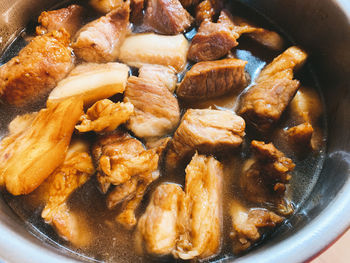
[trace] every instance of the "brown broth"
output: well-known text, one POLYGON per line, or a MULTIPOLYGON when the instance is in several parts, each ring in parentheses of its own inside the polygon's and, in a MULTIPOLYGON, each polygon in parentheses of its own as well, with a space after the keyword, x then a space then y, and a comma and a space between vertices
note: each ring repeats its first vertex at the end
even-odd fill
MULTIPOLYGON (((118 213, 119 207, 113 210, 107 210, 105 196, 96 188, 96 178, 92 178, 89 182, 84 185, 73 194, 69 201, 70 208, 88 221, 88 225, 94 237, 93 245, 85 249, 76 249, 57 235, 50 225, 44 223, 41 217, 41 211, 43 206, 35 202, 35 194, 17 197, 4 193, 4 197, 8 204, 27 225, 29 230, 45 242, 54 246, 66 253, 71 253, 81 259, 89 261, 126 262, 178 261, 170 257, 162 258, 140 257, 135 253, 133 239, 133 233, 124 229, 116 223, 114 219, 118 213)), ((282 151, 297 164, 287 193, 296 210, 308 196, 312 189, 322 166, 326 139, 326 124, 325 113, 321 118, 317 128, 320 146, 319 151, 310 153, 302 158, 295 154, 280 131, 296 123, 287 109, 278 125, 276 132, 267 136, 263 136, 248 128, 244 144, 239 151, 229 153, 224 156, 216 156, 224 165, 224 204, 228 204, 232 198, 241 198, 237 184, 244 161, 251 156, 249 146, 251 140, 256 139, 273 142, 276 147, 282 151)), ((234 50, 233 55, 238 58, 249 61, 245 70, 250 75, 251 85, 263 67, 279 54, 268 50, 253 41, 242 37, 239 41, 239 46, 234 50)), ((203 102, 185 103, 180 102, 183 113, 188 108, 206 108, 210 107, 217 109, 236 110, 238 94, 232 94, 223 97, 203 102)), ((150 195, 155 187, 163 182, 173 182, 184 185, 184 171, 180 169, 177 173, 167 174, 162 170, 160 179, 151 185, 137 213, 142 213, 147 205, 150 195)), ((39 109, 44 106, 42 102, 28 108, 18 110, 0 105, 0 119, 3 124, 0 131, 0 136, 5 136, 7 124, 18 114, 39 109)), ((241 5, 234 3, 229 8, 239 15, 255 21, 260 25, 280 31, 267 22, 261 15, 241 5)), ((213 261, 231 256, 231 244, 229 239, 230 227, 230 218, 224 205, 224 240, 221 253, 213 261)), ((19 50, 26 45, 25 34, 21 34, 8 48, 1 57, 0 63, 4 63, 17 54, 19 50)), ((308 64, 296 77, 304 84, 317 90, 317 80, 308 64)), ((33 32, 34 22, 26 28, 27 35, 33 32)), ((189 39, 197 32, 193 29, 185 35, 189 39)), ((90 13, 87 21, 93 20, 98 14, 90 13)), ((180 81, 185 72, 178 76, 180 81)), ((137 74, 137 70, 132 70, 132 74, 137 74)), ((244 205, 251 206, 248 202, 244 205)), ((188 69, 193 65, 189 64, 188 69)))

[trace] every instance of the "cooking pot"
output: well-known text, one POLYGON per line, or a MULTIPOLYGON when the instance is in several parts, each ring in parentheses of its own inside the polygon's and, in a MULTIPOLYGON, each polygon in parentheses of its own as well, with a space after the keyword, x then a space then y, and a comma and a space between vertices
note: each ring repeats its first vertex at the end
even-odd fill
MULTIPOLYGON (((324 163, 318 179, 309 196, 301 205, 295 214, 289 218, 288 223, 283 225, 265 242, 246 255, 233 259, 228 256, 223 258, 221 262, 302 262, 312 258, 336 240, 350 225, 350 110, 348 106, 350 102, 350 2, 346 0, 290 0, 286 1, 276 0, 239 0, 244 4, 248 5, 265 16, 290 36, 293 41, 307 50, 312 51, 310 62, 319 81, 319 85, 324 95, 328 125, 328 138, 324 163)), ((0 258, 6 262, 75 262, 88 259, 75 254, 67 249, 60 246, 42 235, 32 226, 21 221, 0 197, 0 258)), ((41 12, 63 2, 52 0, 0 0, 0 49, 2 53, 8 44, 17 36, 33 17, 37 17, 41 12)))

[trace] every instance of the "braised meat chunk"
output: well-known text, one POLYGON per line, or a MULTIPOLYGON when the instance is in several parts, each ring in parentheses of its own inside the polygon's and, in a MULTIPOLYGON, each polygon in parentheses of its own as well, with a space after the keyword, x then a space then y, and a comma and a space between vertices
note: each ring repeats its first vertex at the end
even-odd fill
POLYGON ((74 63, 74 58, 69 47, 69 34, 63 29, 43 35, 35 37, 30 43, 19 52, 19 54, 4 65, 0 67, 0 93, 3 99, 9 103, 17 106, 21 106, 35 101, 46 95, 56 86, 57 82, 65 77, 73 67, 74 63))
POLYGON ((39 35, 45 34, 49 32, 63 28, 69 33, 72 38, 77 31, 81 28, 83 24, 84 12, 84 8, 78 5, 70 5, 68 7, 56 10, 50 11, 46 11, 41 14, 38 19, 39 26, 36 27, 36 33, 39 35))
POLYGON ((180 112, 177 100, 162 82, 160 83, 150 80, 132 76, 128 80, 128 84, 125 93, 124 102, 129 102, 133 104, 135 108, 134 114, 130 118, 127 124, 127 126, 136 136, 147 139, 151 139, 156 137, 160 137, 169 133, 175 129, 180 119, 180 112))
POLYGON ((128 37, 126 39, 121 47, 120 60, 129 65, 139 68, 145 64, 154 64, 161 65, 173 68, 177 73, 184 69, 187 62, 186 58, 188 49, 188 42, 183 34, 172 36, 168 36, 151 33, 144 33, 142 34, 135 34, 128 37))
POLYGON ((184 202, 184 193, 180 186, 176 184, 169 183, 158 186, 152 195, 151 200, 147 207, 146 211, 140 218, 137 226, 136 239, 138 249, 140 253, 145 249, 149 254, 158 255, 166 255, 170 254, 175 250, 176 244, 180 229, 179 221, 179 217, 182 210, 181 208, 184 202))
POLYGON ((91 107, 87 110, 86 114, 82 115, 80 119, 81 123, 78 125, 76 125, 76 129, 82 132, 92 131, 99 132, 106 132, 115 130, 119 125, 126 122, 129 118, 133 112, 134 106, 130 103, 114 103, 108 99, 104 99, 97 102, 91 107))
POLYGON ((230 202, 230 213, 232 221, 232 231, 230 234, 233 244, 233 252, 236 254, 242 252, 247 249, 253 244, 259 240, 263 232, 262 228, 272 228, 283 221, 284 218, 266 209, 251 209, 249 210, 241 205, 238 201, 234 200, 230 202))
POLYGON ((163 184, 157 187, 153 195, 144 215, 142 215, 137 228, 136 239, 139 250, 145 250, 149 253, 155 255, 162 255, 173 254, 175 257, 187 260, 190 259, 206 259, 216 255, 220 251, 221 243, 222 211, 221 205, 222 175, 223 177, 222 165, 212 157, 195 154, 186 169, 185 193, 177 184, 163 184))
POLYGON ((193 19, 189 13, 184 9, 179 0, 148 0, 146 12, 144 18, 144 22, 145 26, 152 28, 155 32, 163 34, 173 35, 181 33, 191 26, 193 19))
POLYGON ((99 100, 108 98, 118 93, 123 93, 125 89, 129 72, 129 67, 123 64, 115 62, 111 62, 103 64, 91 63, 86 63, 80 64, 73 69, 67 77, 58 83, 55 89, 53 89, 48 98, 47 104, 55 103, 71 97, 81 97, 83 100, 85 105, 89 106, 99 100))
POLYGON ((194 65, 186 74, 176 91, 177 96, 182 99, 189 100, 195 100, 215 98, 233 92, 237 93, 243 90, 247 83, 246 75, 244 69, 247 62, 242 60, 232 58, 230 59, 226 59, 214 61, 200 62, 194 65))
POLYGON ((45 109, 41 109, 26 129, 21 128, 1 141, 0 148, 0 185, 5 186, 8 191, 14 195, 28 194, 34 190, 63 162, 75 125, 82 114, 82 103, 80 99, 71 99, 52 105, 45 109))
POLYGON ((233 17, 233 21, 235 26, 234 29, 239 35, 244 34, 264 46, 272 50, 274 50, 279 51, 283 49, 284 45, 285 45, 284 40, 278 33, 262 28, 258 27, 251 23, 246 20, 239 17, 233 17))
POLYGON ((107 208, 112 209, 119 204, 122 204, 122 210, 115 220, 128 229, 130 229, 136 225, 137 221, 135 212, 142 200, 144 194, 151 183, 159 177, 158 165, 159 157, 158 149, 153 149, 145 150, 141 142, 136 139, 131 137, 129 134, 118 131, 117 133, 102 136, 93 147, 93 155, 97 169, 97 176, 102 192, 106 193, 112 183, 115 187, 109 194, 107 198, 107 208))
POLYGON ((203 21, 210 22, 212 22, 213 18, 214 14, 215 16, 215 11, 211 0, 204 0, 198 4, 195 10, 195 19, 198 26, 200 26, 203 21))
POLYGON ((234 17, 226 10, 222 10, 218 19, 218 23, 223 24, 230 28, 232 30, 238 35, 237 38, 244 34, 257 42, 270 49, 278 51, 283 49, 284 45, 284 40, 278 33, 262 28, 258 27, 244 19, 239 17, 234 17))
POLYGON ((228 111, 206 109, 202 110, 198 109, 188 109, 184 115, 178 128, 169 144, 168 150, 166 154, 166 162, 167 168, 172 169, 178 167, 187 162, 196 151, 207 153, 219 152, 225 150, 234 149, 240 146, 243 141, 243 137, 245 134, 245 123, 243 119, 232 112, 228 111))
POLYGON ((322 113, 322 105, 320 97, 318 93, 314 90, 308 87, 302 86, 297 92, 290 104, 291 117, 295 119, 299 123, 309 122, 310 124, 315 125, 318 121, 322 113))
POLYGON ((89 154, 87 145, 81 142, 75 142, 69 148, 63 164, 58 167, 40 186, 36 191, 38 195, 42 196, 45 206, 41 214, 46 223, 51 224, 57 231, 60 236, 69 241, 74 245, 78 247, 84 247, 91 243, 91 235, 86 226, 78 216, 67 207, 67 200, 73 192, 87 181, 94 172, 94 167, 91 158, 89 154))
POLYGON ((290 128, 287 130, 287 134, 289 138, 294 144, 297 147, 310 147, 311 145, 311 140, 314 130, 311 124, 306 122, 290 128))
POLYGON ((222 181, 223 173, 221 163, 211 157, 195 154, 186 169, 185 196, 184 207, 180 222, 183 226, 180 232, 174 256, 185 260, 194 258, 205 259, 212 257, 219 253, 221 246, 222 210, 222 199, 222 181))
POLYGON ((166 87, 167 87, 170 92, 174 92, 176 85, 177 80, 177 76, 175 74, 174 70, 168 67, 160 65, 156 65, 146 64, 139 69, 139 78, 151 80, 160 84, 162 84, 166 87))
POLYGON ((240 179, 240 184, 245 197, 252 202, 263 204, 270 204, 280 212, 285 214, 290 213, 290 208, 283 199, 287 184, 291 178, 290 172, 294 169, 295 165, 291 159, 286 157, 283 153, 276 149, 272 143, 266 144, 260 141, 252 141, 251 146, 255 154, 255 158, 254 161, 248 161, 240 179))
POLYGON ((157 170, 159 157, 155 149, 146 150, 138 139, 133 138, 128 134, 119 131, 115 133, 103 136, 97 141, 93 148, 93 155, 97 169, 97 177, 101 185, 101 190, 105 193, 108 189, 110 184, 119 185, 125 183, 136 175, 151 173, 157 170))
POLYGON ((299 87, 299 80, 293 80, 293 70, 297 69, 305 62, 307 55, 305 52, 297 47, 290 47, 283 53, 276 58, 262 70, 259 76, 256 80, 256 84, 249 89, 243 96, 240 102, 239 115, 243 116, 248 121, 260 131, 268 131, 274 123, 278 121, 283 112, 293 98, 299 87))
POLYGON ((137 177, 138 183, 134 192, 129 195, 122 205, 122 212, 116 217, 116 221, 122 225, 127 229, 132 229, 137 223, 136 210, 140 204, 147 189, 149 185, 159 177, 159 171, 158 170, 148 173, 142 174, 137 177))
POLYGON ((129 21, 129 15, 130 11, 129 2, 125 2, 124 4, 108 13, 107 15, 89 23, 82 28, 77 34, 76 39, 72 45, 75 53, 78 57, 86 61, 100 63, 115 61, 119 56, 120 47, 124 40, 128 31, 129 21))
POLYGON ((90 0, 89 3, 92 7, 101 13, 106 14, 110 12, 114 9, 118 8, 122 5, 124 1, 122 0, 90 0))
POLYGON ((207 61, 219 59, 223 57, 234 47, 238 45, 236 39, 240 36, 225 24, 221 23, 215 23, 204 21, 200 26, 197 33, 192 40, 188 53, 188 59, 196 62, 203 61, 207 61))

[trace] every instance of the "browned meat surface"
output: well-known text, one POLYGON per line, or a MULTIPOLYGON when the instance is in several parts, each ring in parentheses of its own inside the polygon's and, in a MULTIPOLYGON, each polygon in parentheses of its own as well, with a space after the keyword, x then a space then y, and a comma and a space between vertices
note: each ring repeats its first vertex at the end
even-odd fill
POLYGON ((129 15, 130 11, 129 2, 125 2, 124 4, 104 16, 85 25, 77 34, 76 39, 72 46, 76 55, 84 61, 101 63, 114 61, 118 58, 121 44, 122 44, 128 31, 129 21, 129 15))
POLYGON ((38 19, 38 23, 40 24, 36 29, 36 33, 39 35, 45 34, 49 32, 63 28, 69 33, 72 38, 77 31, 81 28, 83 24, 84 14, 84 8, 78 5, 71 5, 66 8, 50 11, 46 11, 41 14, 38 19))
POLYGON ((263 142, 253 140, 251 146, 255 154, 255 160, 247 163, 240 180, 242 190, 246 198, 251 201, 257 203, 269 203, 276 207, 280 213, 289 213, 289 209, 283 199, 287 184, 291 178, 290 172, 294 169, 295 165, 291 159, 286 157, 283 153, 276 149, 272 143, 266 144, 263 142))
POLYGON ((63 29, 43 35, 35 37, 30 43, 19 52, 19 54, 4 65, 0 67, 0 93, 3 99, 9 103, 18 106, 22 106, 39 99, 47 94, 56 86, 57 82, 64 78, 74 66, 74 58, 71 53, 71 50, 68 46, 70 41, 68 33, 63 29))
POLYGON ((152 28, 157 33, 173 35, 184 32, 188 28, 191 26, 193 19, 189 13, 183 8, 179 0, 148 0, 146 12, 144 18, 144 22, 145 26, 152 28))
POLYGON ((186 182, 185 193, 177 184, 163 184, 157 187, 146 210, 145 214, 141 217, 137 229, 136 236, 137 246, 140 251, 145 250, 149 253, 155 255, 163 255, 172 254, 177 258, 186 259, 204 259, 209 258, 219 253, 221 245, 222 211, 221 212, 222 175, 223 177, 222 165, 212 157, 195 154, 186 169, 186 182))
POLYGON ((201 61, 207 61, 219 59, 223 57, 234 47, 238 45, 236 40, 239 36, 239 35, 223 23, 214 23, 206 21, 200 25, 197 33, 192 40, 188 53, 187 57, 191 60, 196 62, 201 61))
POLYGON ((192 157, 196 150, 200 152, 207 153, 218 152, 239 147, 243 141, 243 137, 245 134, 245 123, 243 119, 232 112, 228 111, 206 109, 202 110, 198 109, 189 109, 184 115, 179 126, 170 142, 166 156, 166 164, 167 168, 173 169, 178 167, 187 162, 192 157))
POLYGON ((249 210, 236 201, 232 201, 230 204, 230 213, 232 221, 232 231, 230 234, 233 244, 233 250, 234 254, 242 252, 247 249, 253 244, 259 240, 263 232, 263 228, 267 227, 272 228, 283 221, 283 217, 281 217, 270 211, 265 209, 253 209, 249 210))
POLYGON ((181 3, 183 7, 187 8, 193 6, 197 5, 200 1, 201 0, 180 0, 181 3))
POLYGON ((123 202, 122 207, 122 212, 116 217, 116 221, 122 225, 127 229, 131 229, 137 224, 136 211, 140 204, 147 189, 149 185, 159 177, 159 173, 158 171, 154 171, 154 172, 141 175, 140 175, 138 179, 139 181, 136 188, 135 192, 128 196, 132 199, 123 202))
POLYGON ((311 146, 311 140, 314 130, 311 124, 306 122, 290 128, 287 130, 287 134, 290 141, 298 148, 303 148, 307 147, 307 148, 311 146))
POLYGON ((299 87, 299 80, 293 80, 293 71, 300 67, 305 62, 307 55, 304 51, 299 48, 294 46, 289 48, 283 53, 276 58, 262 70, 254 85, 245 93, 241 99, 239 113, 242 116, 259 130, 264 131, 269 130, 274 123, 278 121, 283 112, 293 98, 299 87))
POLYGON ((93 148, 93 155, 97 169, 97 178, 100 184, 102 192, 106 193, 110 185, 110 184, 119 185, 128 182, 133 176, 152 173, 158 169, 158 163, 159 157, 155 149, 145 150, 142 144, 139 140, 133 138, 128 134, 119 131, 115 133, 103 136, 97 141, 93 148))
MULTIPOLYGON (((319 94, 315 90, 308 87, 302 86, 298 91, 289 106, 289 110, 290 116, 297 124, 309 123, 312 127, 313 130, 310 143, 311 149, 315 150, 320 148, 322 144, 323 140, 323 134, 322 130, 319 125, 319 121, 321 114, 322 116, 323 109, 321 101, 319 94)), ((311 133, 311 129, 305 129, 306 133, 311 133)))
POLYGON ((215 98, 231 92, 237 93, 243 90, 243 89, 247 83, 247 81, 244 69, 247 62, 242 60, 231 58, 233 59, 226 59, 214 61, 200 62, 194 65, 186 74, 179 86, 176 92, 179 98, 187 100, 195 100, 215 98))
POLYGON ((284 40, 278 33, 262 28, 258 27, 243 19, 239 17, 233 17, 233 21, 235 25, 235 29, 234 30, 241 35, 241 34, 245 34, 257 42, 270 49, 278 51, 282 50, 284 46, 285 45, 284 40))
POLYGON ((222 199, 222 181, 223 173, 221 163, 211 157, 195 154, 186 169, 185 198, 183 213, 179 222, 183 225, 176 246, 176 251, 174 251, 174 256, 185 260, 195 258, 204 259, 212 257, 220 252, 221 244, 222 213, 221 209, 222 199))
POLYGON ((0 185, 5 186, 10 193, 14 195, 28 194, 34 190, 63 162, 75 125, 82 113, 82 101, 79 99, 69 99, 60 103, 52 105, 45 109, 39 111, 34 118, 29 118, 28 123, 29 125, 25 130, 23 126, 15 128, 15 132, 2 140, 0 144, 0 185))
POLYGON ((162 136, 174 130, 178 124, 180 117, 180 112, 177 100, 162 82, 160 83, 150 80, 132 76, 128 79, 128 83, 125 92, 124 102, 129 102, 133 104, 135 109, 134 112, 127 124, 127 127, 138 137, 149 139, 162 136))
POLYGON ((172 253, 175 249, 180 229, 179 218, 184 201, 184 193, 180 186, 176 184, 168 183, 170 184, 163 184, 157 187, 153 194, 145 212, 140 218, 137 226, 136 239, 136 244, 139 252, 145 251, 150 254, 157 255, 167 255, 172 253))
POLYGON ((80 124, 76 125, 76 129, 82 132, 94 131, 97 132, 107 132, 115 130, 119 125, 126 122, 132 114, 134 108, 131 103, 123 103, 119 102, 115 103, 107 99, 105 99, 97 102, 87 110, 86 114, 83 114, 80 118, 80 124))
POLYGON ((130 6, 131 8, 130 20, 134 23, 138 23, 142 20, 143 16, 144 0, 131 0, 130 6))
POLYGON ((216 13, 211 0, 204 0, 198 4, 195 10, 195 19, 198 26, 200 26, 203 21, 210 22, 212 22, 213 17, 215 14, 216 13))
POLYGON ((284 40, 278 33, 262 28, 256 26, 244 19, 239 17, 234 17, 226 10, 222 10, 218 19, 218 23, 226 25, 228 27, 236 33, 238 38, 243 34, 244 34, 253 39, 257 42, 261 44, 270 49, 278 51, 283 49, 284 45, 285 45, 284 40))
POLYGON ((174 92, 176 85, 177 80, 177 76, 175 75, 175 71, 169 67, 158 65, 144 64, 139 70, 139 78, 141 78, 154 81, 154 82, 163 84, 164 86, 168 88, 169 91, 174 92))
POLYGON ((102 192, 106 193, 111 183, 115 185, 114 189, 108 194, 107 201, 107 208, 112 209, 121 203, 121 212, 116 216, 116 221, 128 229, 132 229, 136 225, 137 221, 135 213, 149 185, 159 177, 158 164, 160 152, 155 148, 146 151, 141 142, 127 134, 122 132, 115 132, 117 133, 102 136, 93 147, 93 156, 97 165, 97 178, 100 184, 102 192))
POLYGON ((105 14, 106 14, 117 8, 118 8, 123 5, 123 0, 90 0, 89 3, 91 6, 99 12, 105 14))
POLYGON ((92 160, 88 152, 89 151, 88 146, 80 142, 75 142, 70 147, 62 165, 57 168, 39 187, 35 192, 41 197, 45 204, 45 206, 42 212, 42 216, 46 223, 53 225, 53 226, 61 237, 69 241, 74 245, 78 247, 83 247, 88 245, 92 240, 91 234, 88 230, 86 225, 83 224, 82 219, 78 217, 75 213, 71 211, 67 205, 67 201, 73 192, 87 181, 94 172, 92 160))
POLYGON ((316 126, 315 124, 317 123, 323 111, 322 106, 321 100, 319 94, 313 89, 306 87, 302 86, 298 91, 293 99, 290 104, 291 117, 295 119, 300 123, 308 122, 313 125, 316 126))

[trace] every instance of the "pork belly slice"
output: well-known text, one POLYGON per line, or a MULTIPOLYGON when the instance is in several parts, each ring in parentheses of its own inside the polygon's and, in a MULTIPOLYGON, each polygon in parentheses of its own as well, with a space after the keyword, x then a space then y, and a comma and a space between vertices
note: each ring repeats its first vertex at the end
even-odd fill
POLYGON ((137 136, 148 140, 163 136, 173 131, 179 123, 180 117, 180 111, 177 99, 172 94, 163 83, 160 83, 150 80, 132 76, 128 80, 127 87, 125 91, 124 102, 128 102, 134 105, 134 114, 132 115, 127 123, 127 127, 137 136))
POLYGON ((243 141, 243 137, 245 134, 245 121, 234 113, 229 111, 205 109, 188 109, 184 115, 179 126, 169 144, 168 150, 166 154, 166 165, 168 169, 174 169, 183 166, 192 157, 196 150, 202 153, 213 153, 238 148, 243 141))
POLYGON ((200 26, 197 33, 192 40, 188 53, 187 57, 191 60, 196 62, 203 61, 207 61, 219 59, 223 57, 234 47, 238 45, 238 43, 236 40, 239 36, 237 33, 225 24, 219 23, 213 23, 209 21, 204 21, 200 26))
POLYGON ((274 147, 273 143, 266 144, 261 141, 257 141, 253 140, 251 144, 252 149, 255 154, 254 159, 247 161, 241 177, 240 178, 240 184, 244 195, 246 199, 257 204, 269 205, 281 214, 289 214, 292 210, 288 203, 284 200, 284 196, 287 184, 291 178, 290 172, 292 172, 295 166, 292 160, 284 155, 284 154, 274 147))
POLYGON ((152 80, 155 82, 159 83, 167 87, 170 92, 174 92, 176 86, 177 78, 173 69, 161 65, 157 65, 145 64, 139 70, 139 78, 145 79, 152 80))
POLYGON ((230 233, 230 237, 232 241, 233 252, 236 254, 240 253, 244 251, 250 247, 260 239, 264 229, 269 228, 273 228, 282 222, 284 218, 266 209, 261 208, 251 209, 246 208, 236 200, 232 200, 229 205, 230 209, 229 213, 231 217, 232 223, 232 232, 230 233))
POLYGON ((275 59, 263 69, 253 85, 241 98, 239 109, 238 113, 259 130, 264 132, 270 129, 280 118, 282 114, 294 96, 298 89, 300 84, 298 80, 293 80, 293 70, 295 70, 302 66, 306 60, 307 54, 299 48, 294 46, 289 48, 275 59))
POLYGON ((127 121, 133 112, 134 106, 130 103, 123 103, 119 102, 115 103, 107 99, 105 99, 97 102, 91 107, 87 110, 86 114, 83 114, 80 118, 80 123, 74 127, 80 132, 86 132, 90 131, 101 132, 109 132, 115 130, 118 126, 127 121))
POLYGON ((136 240, 140 250, 145 249, 147 253, 159 256, 171 254, 175 257, 187 260, 192 259, 207 259, 214 256, 219 253, 221 245, 222 223, 221 199, 222 187, 222 175, 223 177, 222 165, 212 157, 195 154, 186 169, 186 181, 185 192, 177 184, 163 184, 157 187, 145 212, 139 221, 136 234, 136 240))
POLYGON ((76 55, 80 58, 88 62, 105 63, 114 61, 119 57, 120 51, 120 47, 124 40, 129 29, 129 15, 130 11, 129 2, 126 2, 119 7, 113 10, 106 15, 85 25, 77 34, 74 42, 72 46, 76 55))
POLYGON ((71 97, 81 97, 83 100, 85 105, 88 106, 99 100, 108 98, 118 93, 123 93, 125 89, 129 73, 129 67, 123 64, 114 62, 104 64, 90 63, 83 63, 74 68, 66 78, 60 81, 50 94, 47 103, 49 105, 71 97))
POLYGON ((61 80, 71 71, 74 65, 74 57, 69 46, 69 34, 63 29, 58 30, 41 36, 37 36, 25 47, 19 52, 19 54, 4 65, 0 67, 0 94, 7 103, 17 106, 23 106, 36 101, 47 95, 56 85, 61 80))
POLYGON ((36 31, 37 35, 41 35, 63 28, 69 33, 71 37, 74 37, 75 33, 82 27, 83 23, 85 9, 81 6, 77 5, 70 5, 68 7, 56 10, 50 11, 46 11, 42 12, 38 19, 39 26, 36 27, 36 31))
POLYGON ((180 232, 179 238, 174 252, 174 256, 186 260, 195 258, 202 259, 207 259, 214 256, 220 252, 221 245, 222 223, 222 184, 223 172, 221 163, 211 157, 195 154, 186 169, 185 196, 184 210, 180 223, 186 226, 180 232))
POLYGON ((82 114, 83 105, 80 99, 73 98, 53 105, 41 110, 36 114, 26 117, 13 120, 17 123, 10 126, 12 132, 0 142, 0 186, 5 187, 12 195, 19 195, 28 194, 36 189, 55 169, 61 165, 65 157, 75 125, 82 114), (28 125, 28 127, 23 126, 28 125))
POLYGON ((91 243, 92 239, 91 232, 83 218, 79 215, 69 209, 67 202, 72 193, 75 191, 88 180, 95 170, 89 153, 89 149, 88 145, 80 141, 77 141, 72 143, 68 150, 63 164, 56 169, 39 187, 33 194, 35 194, 46 204, 41 215, 45 222, 52 225, 60 236, 68 241, 75 246, 80 247, 86 247, 91 243))
POLYGON ((144 18, 144 25, 152 29, 157 33, 172 35, 175 35, 183 32, 192 25, 193 19, 189 13, 184 9, 179 0, 148 0, 146 12, 144 18))
POLYGON ((136 232, 136 244, 140 254, 144 250, 149 254, 160 256, 161 255, 167 255, 172 253, 176 246, 176 242, 180 231, 178 222, 184 200, 184 193, 181 187, 176 184, 171 183, 167 184, 163 184, 157 187, 153 193, 150 201, 144 214, 140 217, 136 232))
POLYGON ((188 41, 186 39, 182 34, 171 36, 160 35, 152 33, 144 33, 140 34, 135 34, 126 38, 120 50, 120 60, 125 63, 131 66, 140 68, 143 64, 154 64, 161 65, 173 68, 175 72, 179 72, 183 70, 187 62, 188 41))
POLYGON ((214 98, 230 93, 238 93, 243 90, 247 83, 246 75, 244 69, 247 61, 232 58, 230 59, 226 59, 214 61, 200 62, 194 65, 186 74, 176 91, 178 97, 185 100, 200 100, 214 98))

